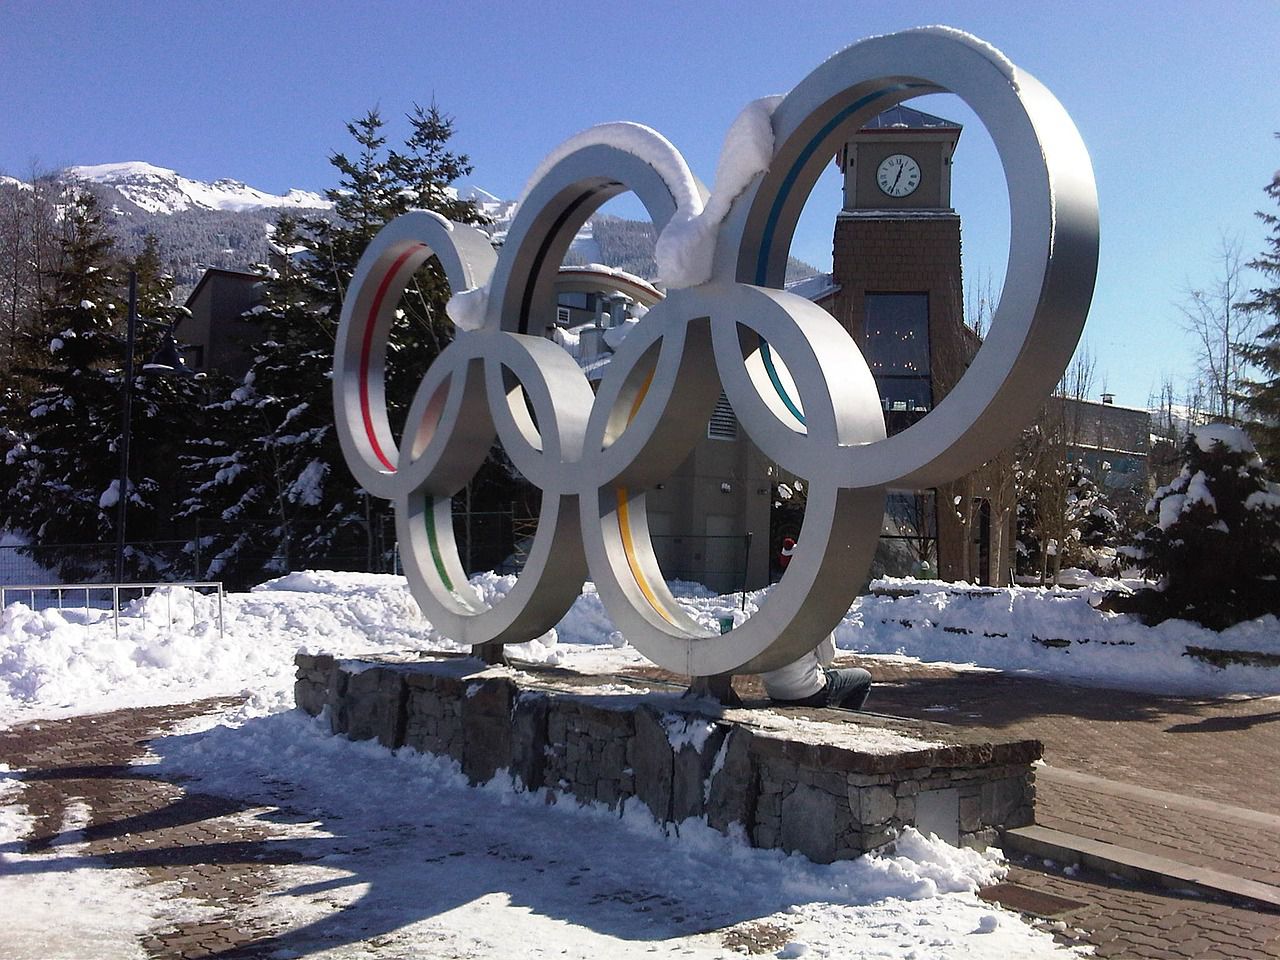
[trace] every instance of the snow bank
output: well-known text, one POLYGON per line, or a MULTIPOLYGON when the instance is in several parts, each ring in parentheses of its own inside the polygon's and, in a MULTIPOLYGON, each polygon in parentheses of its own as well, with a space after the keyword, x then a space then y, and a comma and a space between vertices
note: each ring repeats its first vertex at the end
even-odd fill
MULTIPOLYGON (((380 652, 414 650, 463 651, 460 645, 440 635, 422 615, 401 576, 311 571, 283 576, 243 594, 228 594, 223 605, 225 633, 218 634, 216 600, 182 588, 166 588, 122 610, 118 636, 105 610, 80 608, 36 610, 19 601, 0 611, 0 723, 242 693, 266 708, 292 705, 293 657, 298 651, 348 657, 380 652)), ((911 597, 859 597, 835 632, 837 645, 845 651, 1022 671, 1105 686, 1183 694, 1280 694, 1280 670, 1241 665, 1217 668, 1185 655, 1187 645, 1280 654, 1280 623, 1274 615, 1246 622, 1219 634, 1185 621, 1171 620, 1151 628, 1129 615, 1103 613, 1094 606, 1103 590, 1116 587, 1117 581, 1093 581, 1077 590, 1032 588, 964 589, 938 582, 885 580, 876 585, 918 591, 911 597)), ((590 582, 554 631, 509 650, 514 658, 607 673, 647 662, 619 633, 590 582)), ((724 618, 739 624, 756 612, 767 592, 716 596, 697 584, 671 584, 686 613, 712 631, 724 618)), ((512 588, 516 578, 487 573, 471 582, 485 602, 496 602, 512 588)))
POLYGON ((1117 581, 1103 578, 1078 589, 1021 587, 1007 588, 971 588, 939 582, 885 579, 872 586, 917 590, 917 595, 904 597, 868 596, 858 599, 836 632, 837 647, 850 652, 905 655, 928 661, 963 663, 1127 689, 1180 694, 1280 694, 1280 670, 1248 666, 1213 667, 1186 655, 1187 645, 1280 654, 1280 621, 1273 615, 1245 622, 1219 633, 1186 621, 1172 619, 1150 628, 1131 615, 1102 612, 1095 607, 1104 592, 1116 588, 1117 581))

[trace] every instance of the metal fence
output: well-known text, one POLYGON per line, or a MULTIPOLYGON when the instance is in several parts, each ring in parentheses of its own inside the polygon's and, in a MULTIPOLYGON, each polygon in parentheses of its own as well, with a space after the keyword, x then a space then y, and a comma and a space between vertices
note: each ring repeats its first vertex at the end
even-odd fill
MULTIPOLYGON (((306 569, 324 569, 376 573, 401 573, 394 518, 382 516, 347 531, 340 548, 319 554, 298 548, 304 539, 297 530, 282 536, 279 526, 245 523, 193 523, 188 536, 180 539, 135 541, 125 544, 126 566, 137 580, 149 582, 192 582, 222 579, 237 590, 268 577, 306 569), (235 543, 235 567, 226 567, 220 555, 235 543), (246 575, 255 579, 242 583, 246 575)), ((16 544, 0 543, 0 584, 109 584, 115 579, 116 543, 44 543, 16 544)), ((455 532, 461 558, 467 569, 517 573, 522 569, 537 521, 510 510, 455 513, 455 532)))
POLYGON ((719 593, 742 592, 749 579, 749 560, 752 541, 752 534, 739 535, 652 535, 654 552, 664 577, 669 580, 682 580, 700 583, 719 593))
POLYGON ((175 596, 178 604, 177 614, 185 604, 190 607, 193 625, 206 619, 216 623, 219 636, 224 636, 223 585, 219 582, 187 582, 175 583, 75 584, 22 584, 0 585, 0 609, 6 608, 12 602, 24 602, 33 610, 56 609, 60 611, 79 611, 86 623, 94 619, 96 614, 111 618, 115 637, 119 639, 120 615, 126 605, 161 593, 168 628, 171 632, 177 620, 175 614, 175 596), (201 609, 201 597, 210 597, 214 604, 207 616, 201 609))

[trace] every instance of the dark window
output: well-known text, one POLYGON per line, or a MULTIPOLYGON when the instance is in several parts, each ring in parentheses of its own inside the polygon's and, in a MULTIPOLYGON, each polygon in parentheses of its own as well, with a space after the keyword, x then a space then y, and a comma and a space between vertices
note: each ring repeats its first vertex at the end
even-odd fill
POLYGON ((586 310, 593 309, 594 305, 595 296, 582 292, 565 292, 558 295, 558 301, 559 305, 580 310, 586 310))
POLYGON ((936 517, 936 496, 933 490, 916 492, 890 491, 887 497, 882 532, 882 536, 906 539, 936 539, 937 534, 936 517))
POLYGON ((872 576, 919 577, 931 578, 937 575, 937 507, 935 490, 913 492, 905 491, 890 491, 887 497, 882 529, 872 570, 872 576))
POLYGON ((865 298, 865 356, 877 383, 890 434, 899 432, 924 415, 932 406, 928 303, 928 293, 866 293, 865 298))

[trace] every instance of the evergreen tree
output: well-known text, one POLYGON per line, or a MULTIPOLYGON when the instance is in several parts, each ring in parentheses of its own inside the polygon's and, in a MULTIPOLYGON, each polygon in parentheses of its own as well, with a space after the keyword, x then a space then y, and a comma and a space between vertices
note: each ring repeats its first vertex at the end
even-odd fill
POLYGON ((175 515, 184 497, 180 492, 183 482, 180 460, 190 439, 202 436, 206 420, 205 397, 209 385, 180 368, 171 370, 149 361, 165 359, 163 346, 177 347, 173 332, 190 311, 173 301, 174 277, 165 273, 157 239, 147 235, 141 252, 128 264, 136 276, 138 317, 135 336, 135 376, 132 390, 130 482, 147 491, 143 511, 134 510, 135 499, 130 501, 127 526, 133 570, 148 571, 163 579, 196 576, 191 557, 183 556, 187 548, 185 524, 177 524, 175 515))
POLYGON ((1136 561, 1147 577, 1159 578, 1158 590, 1141 592, 1130 607, 1154 621, 1177 616, 1217 629, 1270 612, 1280 614, 1280 486, 1269 481, 1254 447, 1241 429, 1224 424, 1211 424, 1193 429, 1183 448, 1184 467, 1171 484, 1158 489, 1146 509, 1153 522, 1124 553, 1136 561))
MULTIPOLYGON (((127 315, 121 274, 97 199, 86 190, 72 199, 67 212, 68 235, 61 268, 53 275, 50 295, 42 306, 41 323, 27 335, 42 345, 46 362, 27 371, 41 386, 25 412, 25 434, 11 437, 0 494, 6 526, 29 537, 39 561, 68 580, 93 579, 112 574, 114 557, 106 547, 88 551, 82 546, 108 544, 116 539, 120 490, 124 342, 122 335, 127 315)), ((163 576, 172 562, 148 544, 170 534, 162 491, 170 478, 178 444, 197 408, 191 386, 151 383, 136 363, 131 425, 132 453, 127 487, 129 538, 149 545, 130 549, 129 576, 163 576)), ((137 265, 145 274, 139 302, 165 315, 172 282, 160 275, 158 253, 152 244, 137 265)), ((135 357, 146 358, 146 340, 135 349, 135 357)))
MULTIPOLYGON (((433 105, 409 114, 411 132, 402 151, 387 150, 381 117, 375 109, 347 126, 359 150, 353 158, 338 152, 329 157, 339 176, 337 186, 326 194, 334 204, 334 218, 281 219, 274 238, 282 249, 302 248, 304 255, 286 258, 264 276, 264 299, 253 317, 265 333, 245 381, 214 408, 220 431, 192 451, 193 494, 184 508, 186 515, 199 518, 209 537, 201 552, 212 560, 208 574, 246 583, 270 572, 307 565, 365 565, 390 506, 364 497, 345 468, 333 423, 331 374, 337 325, 346 291, 361 254, 383 225, 412 208, 428 208, 458 222, 483 222, 471 201, 457 201, 449 185, 471 170, 467 157, 447 150, 453 123, 433 105)), ((387 394, 394 422, 407 406, 423 371, 452 337, 444 307, 450 291, 435 259, 414 275, 401 301, 388 350, 387 394)))
MULTIPOLYGON (((24 333, 31 354, 42 359, 25 372, 39 387, 23 412, 24 436, 7 454, 3 497, 5 525, 41 545, 99 543, 112 538, 119 469, 120 392, 110 370, 121 354, 112 331, 124 312, 109 238, 97 200, 91 193, 83 192, 70 199, 66 212, 67 235, 62 266, 53 276, 50 291, 40 308, 39 322, 24 333)), ((82 551, 47 552, 39 558, 45 567, 59 567, 63 576, 74 581, 100 572, 82 551)))
MULTIPOLYGON (((1256 342, 1243 348, 1246 359, 1266 375, 1265 379, 1248 381, 1244 386, 1249 408, 1256 422, 1252 426, 1260 451, 1273 469, 1280 466, 1280 215, 1259 211, 1257 216, 1271 228, 1264 253, 1250 262, 1249 266, 1263 273, 1274 285, 1252 289, 1252 299, 1241 306, 1244 310, 1267 319, 1270 323, 1259 336, 1256 342)), ((1280 171, 1264 191, 1280 205, 1280 171)))

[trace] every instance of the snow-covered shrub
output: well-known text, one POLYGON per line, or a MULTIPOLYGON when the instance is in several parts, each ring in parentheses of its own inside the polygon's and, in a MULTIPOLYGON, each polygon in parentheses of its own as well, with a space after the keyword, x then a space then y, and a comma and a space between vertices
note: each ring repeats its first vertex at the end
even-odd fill
POLYGON ((1177 616, 1218 629, 1280 609, 1280 485, 1270 481, 1250 440, 1240 428, 1224 424, 1210 424, 1192 430, 1183 448, 1183 468, 1169 485, 1159 488, 1145 508, 1151 523, 1124 552, 1148 577, 1159 579, 1158 590, 1138 595, 1135 608, 1153 622, 1177 616))
MULTIPOLYGON (((1117 568, 1115 544, 1120 525, 1118 516, 1108 503, 1106 493, 1094 480, 1088 467, 1079 462, 1051 465, 1060 474, 1051 485, 1038 481, 1033 471, 1018 475, 1021 492, 1016 515, 1017 529, 1016 545, 1018 569, 1024 575, 1039 576, 1042 582, 1056 579, 1055 570, 1059 567, 1076 567, 1098 575, 1115 575, 1117 568)), ((1037 469, 1042 473, 1047 469, 1043 465, 1037 469)))

